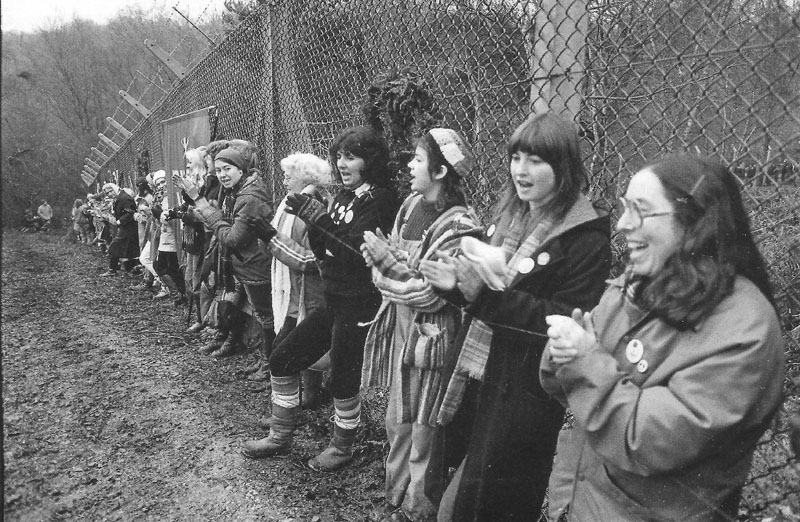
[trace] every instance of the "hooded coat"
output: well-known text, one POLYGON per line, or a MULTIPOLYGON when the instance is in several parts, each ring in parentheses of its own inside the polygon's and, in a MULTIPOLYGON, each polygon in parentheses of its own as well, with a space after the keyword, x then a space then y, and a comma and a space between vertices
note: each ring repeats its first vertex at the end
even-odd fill
POLYGON ((219 253, 224 259, 229 253, 233 273, 241 282, 270 282, 270 260, 269 247, 257 238, 248 222, 252 220, 263 220, 268 223, 272 219, 273 211, 265 184, 256 172, 234 186, 223 202, 223 210, 210 206, 198 207, 196 211, 200 214, 207 227, 214 232, 214 239, 221 248, 219 253))
POLYGON ((737 276, 732 292, 698 325, 683 332, 650 315, 626 298, 622 277, 612 282, 592 315, 598 342, 587 354, 560 366, 543 357, 540 376, 545 389, 574 412, 574 428, 561 432, 550 486, 550 519, 555 520, 569 507, 569 520, 658 521, 667 520, 716 522, 736 519, 741 490, 749 472, 756 444, 781 402, 785 360, 779 320, 771 304, 751 281, 737 276))
POLYGON ((611 262, 609 217, 598 215, 586 198, 580 198, 530 256, 535 265, 528 273, 519 273, 504 292, 484 288, 466 310, 469 315, 485 322, 493 331, 489 355, 477 400, 477 411, 456 497, 453 522, 531 521, 537 518, 543 501, 559 431, 563 423, 564 407, 546 394, 539 381, 539 361, 547 342, 545 317, 552 314, 569 315, 574 308, 591 309, 598 301, 604 289, 611 262))

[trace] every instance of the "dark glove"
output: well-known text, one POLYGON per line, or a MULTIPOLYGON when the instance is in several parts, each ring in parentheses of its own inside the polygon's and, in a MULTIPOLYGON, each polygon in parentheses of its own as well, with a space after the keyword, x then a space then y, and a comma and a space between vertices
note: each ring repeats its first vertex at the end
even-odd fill
POLYGON ((259 239, 267 243, 277 234, 277 230, 265 219, 261 219, 251 216, 243 218, 246 223, 254 235, 259 239))
POLYGON ((315 223, 321 216, 326 215, 326 209, 324 205, 315 199, 303 194, 295 193, 286 197, 286 212, 293 214, 307 223, 315 223))

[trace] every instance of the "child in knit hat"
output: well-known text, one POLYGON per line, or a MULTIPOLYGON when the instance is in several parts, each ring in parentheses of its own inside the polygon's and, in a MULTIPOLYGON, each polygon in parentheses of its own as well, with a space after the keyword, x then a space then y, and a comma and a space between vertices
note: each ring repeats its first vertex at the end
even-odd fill
POLYGON ((384 520, 435 520, 445 471, 433 455, 440 454, 443 428, 437 425, 438 407, 447 385, 447 362, 455 359, 453 339, 461 321, 461 310, 444 302, 418 270, 419 263, 437 252, 453 254, 464 235, 478 235, 481 231, 477 219, 468 208, 462 180, 471 174, 474 164, 473 155, 456 131, 445 128, 434 128, 418 139, 414 156, 409 163, 412 193, 403 204, 388 239, 380 233, 365 232, 362 252, 367 263, 373 267, 373 281, 382 294, 383 303, 368 333, 365 350, 362 386, 390 386, 390 393, 385 422, 390 448, 386 463, 386 502, 384 520))

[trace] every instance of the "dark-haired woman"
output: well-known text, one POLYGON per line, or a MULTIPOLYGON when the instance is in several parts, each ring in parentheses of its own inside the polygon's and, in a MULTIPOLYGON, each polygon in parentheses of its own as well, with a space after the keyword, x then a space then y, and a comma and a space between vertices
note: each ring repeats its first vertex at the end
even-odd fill
POLYGON ((574 309, 570 317, 549 317, 551 345, 541 362, 541 378, 546 390, 574 412, 574 429, 562 433, 550 486, 550 516, 555 520, 567 513, 568 521, 609 520, 621 521, 666 520, 720 521, 736 519, 742 487, 749 471, 756 444, 780 403, 784 368, 783 342, 764 263, 753 241, 737 184, 732 174, 719 163, 700 157, 674 156, 649 164, 634 175, 622 200, 622 213, 617 228, 627 239, 630 254, 627 272, 613 282, 590 315, 574 309))
POLYGON ((567 313, 577 306, 593 306, 602 294, 610 264, 609 217, 599 215, 581 191, 586 181, 575 125, 550 113, 530 116, 512 135, 507 148, 511 180, 499 203, 493 224, 487 229, 485 249, 502 255, 502 272, 495 275, 496 282, 481 276, 475 261, 460 256, 448 263, 426 261, 420 264, 424 275, 452 299, 464 302, 471 320, 440 414, 440 423, 448 423, 470 376, 482 380, 467 454, 440 507, 439 520, 498 522, 536 520, 540 512, 551 468, 554 449, 564 414, 563 406, 545 394, 538 379, 539 360, 547 341, 545 317, 557 313, 567 313))
POLYGON ((386 506, 385 521, 425 521, 435 519, 444 481, 443 468, 434 456, 443 442, 442 429, 437 424, 439 405, 447 385, 448 370, 454 366, 457 347, 453 341, 462 319, 461 309, 446 303, 418 270, 420 261, 430 258, 436 252, 455 253, 464 235, 481 233, 477 220, 468 210, 462 179, 470 175, 474 164, 474 157, 462 138, 452 129, 433 128, 418 140, 414 156, 409 163, 412 193, 401 207, 388 241, 370 232, 365 233, 362 251, 367 262, 374 267, 373 280, 383 296, 383 304, 367 336, 362 386, 386 386, 390 388, 385 424, 390 449, 386 461, 386 506))
POLYGON ((268 437, 244 443, 243 454, 251 458, 262 458, 286 451, 290 445, 300 404, 299 373, 308 368, 330 349, 331 371, 329 389, 334 398, 335 416, 332 439, 328 448, 308 463, 312 468, 329 471, 337 469, 351 460, 353 446, 360 419, 360 402, 359 393, 366 327, 358 323, 371 322, 381 303, 380 294, 372 283, 371 272, 359 250, 366 231, 390 229, 396 210, 395 198, 389 189, 388 146, 381 135, 365 127, 353 127, 345 130, 335 138, 329 150, 335 174, 343 186, 328 211, 321 202, 305 194, 295 193, 286 197, 286 211, 303 220, 308 228, 310 246, 318 260, 323 282, 326 307, 313 311, 291 331, 271 355, 272 415, 268 437))

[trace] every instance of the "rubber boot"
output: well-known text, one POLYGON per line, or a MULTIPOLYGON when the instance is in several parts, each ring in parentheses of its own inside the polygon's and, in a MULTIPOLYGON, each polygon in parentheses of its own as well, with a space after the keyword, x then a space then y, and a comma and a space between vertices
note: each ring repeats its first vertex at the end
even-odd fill
POLYGON ((323 375, 322 372, 311 370, 306 370, 301 373, 302 383, 301 406, 302 409, 315 409, 321 404, 321 387, 323 375))
POLYGON ((296 422, 296 418, 299 407, 286 408, 273 404, 269 432, 268 436, 257 440, 249 440, 244 443, 242 452, 245 457, 256 459, 268 457, 288 452, 293 436, 296 422))
POLYGON ((353 456, 353 447, 358 428, 346 429, 334 424, 334 431, 333 436, 329 445, 322 453, 312 459, 308 463, 309 467, 318 471, 335 471, 342 467, 351 461, 353 456))
POLYGON ((214 338, 210 342, 203 346, 198 349, 198 353, 204 355, 208 355, 217 350, 221 348, 228 336, 227 330, 220 329, 216 333, 214 338))
POLYGON ((229 357, 242 353, 247 350, 243 342, 244 331, 245 325, 243 321, 237 321, 232 324, 227 337, 222 345, 218 349, 211 353, 212 356, 217 359, 229 357))
POLYGON ((253 381, 266 381, 270 380, 269 363, 269 358, 271 354, 274 341, 276 336, 272 327, 264 327, 262 330, 262 343, 259 349, 260 366, 258 370, 250 375, 246 380, 253 381))

